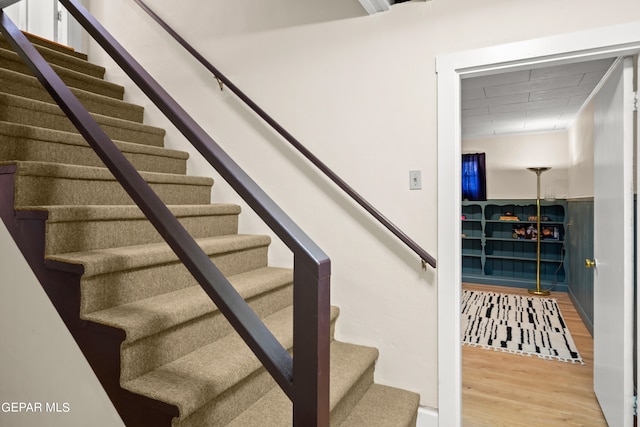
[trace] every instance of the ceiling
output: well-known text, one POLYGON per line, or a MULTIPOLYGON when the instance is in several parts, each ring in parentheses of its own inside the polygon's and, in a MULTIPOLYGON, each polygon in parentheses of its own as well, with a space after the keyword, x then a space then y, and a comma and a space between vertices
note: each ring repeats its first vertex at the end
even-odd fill
POLYGON ((612 64, 615 58, 552 66, 477 77, 462 80, 462 138, 475 138, 514 133, 566 130, 612 64))

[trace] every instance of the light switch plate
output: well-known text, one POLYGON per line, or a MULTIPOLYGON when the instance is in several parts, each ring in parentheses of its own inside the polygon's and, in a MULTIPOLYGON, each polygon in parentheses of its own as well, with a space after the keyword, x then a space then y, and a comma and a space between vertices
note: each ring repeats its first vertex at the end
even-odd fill
POLYGON ((410 190, 419 190, 422 188, 421 181, 421 171, 419 170, 414 170, 409 172, 410 178, 410 190))

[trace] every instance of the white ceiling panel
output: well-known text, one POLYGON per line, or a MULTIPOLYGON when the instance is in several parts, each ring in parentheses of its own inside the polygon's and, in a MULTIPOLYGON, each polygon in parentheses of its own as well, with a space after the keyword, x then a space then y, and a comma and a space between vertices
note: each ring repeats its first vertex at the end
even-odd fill
POLYGON ((563 88, 578 86, 583 75, 573 75, 571 76, 564 76, 547 79, 533 80, 526 82, 510 84, 484 87, 484 90, 487 97, 502 96, 517 93, 528 93, 540 91, 546 91, 563 88))
POLYGON ((483 137, 508 133, 561 130, 566 129, 572 122, 577 113, 606 73, 615 59, 614 58, 592 61, 575 63, 492 75, 466 79, 461 81, 462 95, 462 137, 483 137))

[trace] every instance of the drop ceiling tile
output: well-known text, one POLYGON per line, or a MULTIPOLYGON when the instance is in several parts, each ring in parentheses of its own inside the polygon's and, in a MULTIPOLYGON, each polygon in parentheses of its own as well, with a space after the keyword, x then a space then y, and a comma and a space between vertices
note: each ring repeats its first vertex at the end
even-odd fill
POLYGON ((481 126, 474 126, 464 127, 463 125, 463 130, 465 134, 469 133, 480 134, 493 134, 493 125, 485 125, 481 126))
POLYGON ((490 123, 491 121, 491 116, 487 115, 483 115, 485 116, 479 116, 463 117, 462 120, 462 126, 477 125, 485 123, 490 123))
POLYGON ((461 97, 463 101, 466 100, 476 99, 481 98, 485 98, 485 94, 484 90, 482 87, 478 88, 463 89, 461 93, 461 97))
POLYGON ((587 85, 577 85, 579 86, 568 87, 559 89, 538 91, 532 92, 530 95, 530 101, 538 101, 547 99, 551 99, 561 97, 569 97, 577 95, 586 95, 590 94, 594 87, 587 85))
POLYGON ((462 109, 471 108, 486 107, 490 107, 500 105, 516 104, 518 103, 527 102, 529 99, 529 93, 520 93, 505 96, 501 96, 489 98, 483 98, 468 100, 464 101, 462 105, 462 109))
POLYGON ((531 118, 535 117, 537 118, 547 116, 559 117, 561 115, 567 113, 575 112, 576 108, 575 106, 563 106, 561 107, 554 107, 545 109, 541 109, 527 110, 526 115, 527 118, 531 118))
POLYGON ((518 71, 485 76, 468 79, 462 79, 461 84, 462 90, 477 88, 481 88, 529 81, 530 70, 522 70, 518 71))
POLYGON ((579 74, 583 74, 597 71, 598 72, 605 72, 610 66, 614 59, 603 59, 601 60, 589 61, 585 62, 566 64, 555 66, 536 69, 531 70, 531 80, 546 79, 555 77, 579 74))
POLYGON ((477 116, 488 115, 490 110, 486 107, 481 107, 483 108, 462 109, 461 113, 463 118, 464 117, 468 117, 477 116))
POLYGON ((493 120, 505 120, 518 119, 525 118, 526 116, 526 111, 522 110, 520 111, 511 111, 499 113, 497 113, 489 115, 489 117, 493 120))
POLYGON ((580 83, 580 85, 587 85, 591 87, 593 87, 599 83, 602 79, 606 72, 606 70, 602 71, 600 71, 596 72, 586 73, 580 83))
POLYGON ((526 116, 521 118, 492 118, 491 123, 495 126, 502 126, 506 125, 510 123, 522 123, 526 120, 526 116))
POLYGON ((525 129, 525 123, 524 121, 518 122, 512 122, 507 124, 503 124, 494 126, 494 131, 496 134, 505 132, 509 132, 524 131, 525 129))
POLYGON ((536 109, 554 107, 567 105, 569 100, 568 96, 561 98, 556 98, 532 102, 522 103, 518 104, 514 104, 492 107, 489 110, 491 114, 498 113, 502 113, 512 111, 519 111, 532 110, 536 109))
POLYGON ((502 96, 517 93, 540 91, 550 90, 568 87, 577 86, 583 75, 570 75, 572 76, 567 76, 533 81, 522 83, 509 84, 500 86, 486 87, 485 92, 487 97, 502 96))

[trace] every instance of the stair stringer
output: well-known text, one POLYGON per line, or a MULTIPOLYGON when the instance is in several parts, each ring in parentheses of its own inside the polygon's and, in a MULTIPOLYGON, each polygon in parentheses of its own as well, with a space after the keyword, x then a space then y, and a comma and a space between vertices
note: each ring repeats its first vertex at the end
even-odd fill
POLYGON ((179 415, 177 407, 132 393, 122 388, 119 381, 121 369, 120 348, 125 338, 125 332, 120 329, 80 319, 80 282, 83 272, 81 266, 67 264, 66 269, 51 268, 50 263, 45 260, 45 239, 47 212, 40 210, 14 210, 14 179, 15 165, 0 166, 0 217, 53 305, 93 370, 123 421, 126 425, 149 426, 171 426, 172 419, 179 415))

